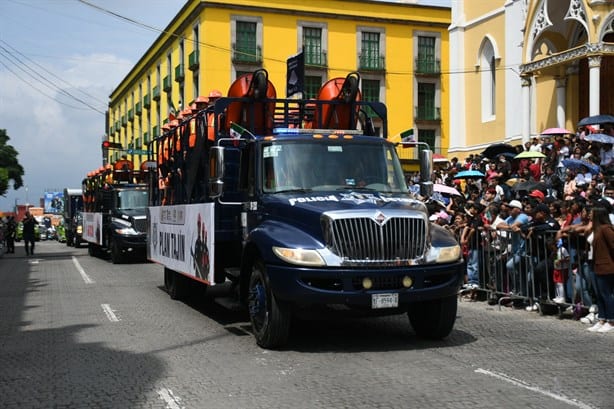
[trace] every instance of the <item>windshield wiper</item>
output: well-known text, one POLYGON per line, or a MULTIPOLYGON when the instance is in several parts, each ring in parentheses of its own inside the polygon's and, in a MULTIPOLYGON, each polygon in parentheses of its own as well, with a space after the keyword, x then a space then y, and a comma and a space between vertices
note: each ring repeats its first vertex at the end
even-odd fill
POLYGON ((345 187, 340 187, 335 190, 356 190, 373 191, 378 191, 375 189, 366 187, 350 186, 343 186, 345 187))
POLYGON ((309 188, 291 188, 293 189, 288 189, 271 192, 272 193, 276 194, 283 193, 311 193, 313 190, 309 188))

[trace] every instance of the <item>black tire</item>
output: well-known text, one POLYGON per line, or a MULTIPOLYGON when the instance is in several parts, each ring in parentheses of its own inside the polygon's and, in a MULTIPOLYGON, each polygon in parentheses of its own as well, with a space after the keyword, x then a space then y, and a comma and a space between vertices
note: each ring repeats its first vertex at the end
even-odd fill
POLYGON ((408 313, 409 320, 416 334, 421 338, 436 340, 442 339, 449 335, 452 330, 456 319, 458 299, 455 295, 441 299, 432 300, 411 304, 408 313))
POLYGON ((98 253, 98 246, 94 244, 90 243, 88 247, 88 254, 92 257, 97 257, 98 253))
POLYGON ((252 267, 252 271, 249 283, 248 301, 249 311, 253 332, 256 338, 257 344, 263 348, 270 349, 277 348, 285 344, 288 338, 289 334, 291 319, 291 314, 288 306, 284 303, 279 301, 272 292, 266 270, 262 261, 256 261, 252 267))
POLYGON ((122 251, 122 250, 119 246, 116 240, 111 240, 110 248, 110 252, 111 260, 113 264, 119 264, 123 262, 124 261, 124 257, 122 251))
POLYGON ((176 300, 180 300, 184 298, 187 286, 185 277, 171 269, 164 267, 164 280, 165 288, 171 299, 176 300))

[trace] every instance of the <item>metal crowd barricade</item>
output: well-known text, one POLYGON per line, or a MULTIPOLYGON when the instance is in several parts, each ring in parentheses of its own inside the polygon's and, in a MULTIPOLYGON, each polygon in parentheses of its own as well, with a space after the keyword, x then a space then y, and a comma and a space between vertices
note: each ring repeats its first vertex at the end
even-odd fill
MULTIPOLYGON (((565 302, 559 304, 552 301, 555 295, 555 287, 553 279, 554 265, 557 249, 557 230, 533 231, 530 235, 526 231, 518 238, 524 242, 524 249, 516 255, 512 254, 512 234, 520 234, 507 231, 486 229, 481 231, 479 259, 480 283, 479 291, 485 292, 489 303, 498 303, 499 309, 504 302, 520 302, 524 305, 535 305, 540 313, 555 312, 561 316, 570 309, 577 318, 592 302, 592 297, 589 278, 586 273, 586 258, 582 238, 572 235, 563 241, 570 255, 570 262, 566 264, 565 279, 565 302), (507 265, 514 256, 516 256, 515 269, 508 271, 507 265)), ((467 290, 460 292, 464 294, 467 290)))

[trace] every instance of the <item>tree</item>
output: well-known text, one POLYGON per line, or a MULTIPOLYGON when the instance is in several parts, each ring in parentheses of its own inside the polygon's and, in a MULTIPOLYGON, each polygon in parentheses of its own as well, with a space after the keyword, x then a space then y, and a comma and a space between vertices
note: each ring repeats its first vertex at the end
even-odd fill
POLYGON ((9 188, 9 181, 13 179, 13 188, 18 189, 23 186, 22 176, 24 175, 24 169, 19 163, 17 158, 18 154, 14 147, 7 143, 10 139, 5 129, 0 129, 0 195, 5 195, 9 188))

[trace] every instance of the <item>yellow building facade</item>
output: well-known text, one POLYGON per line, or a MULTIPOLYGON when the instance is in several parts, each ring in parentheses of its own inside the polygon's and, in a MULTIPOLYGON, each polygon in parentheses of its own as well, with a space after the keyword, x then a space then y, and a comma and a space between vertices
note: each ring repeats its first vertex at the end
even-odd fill
MULTIPOLYGON (((108 140, 121 144, 124 150, 109 150, 107 158, 110 163, 125 154, 138 165, 146 159, 147 144, 157 137, 171 110, 178 111, 200 95, 207 96, 211 90, 218 90, 225 96, 232 82, 242 74, 260 68, 266 69, 280 99, 286 96, 286 61, 291 56, 303 50, 305 58, 305 97, 312 97, 325 81, 357 71, 361 77, 361 87, 364 99, 385 102, 388 108, 388 138, 399 141, 401 132, 413 127, 419 139, 428 142, 436 151, 446 153, 449 142, 448 106, 448 65, 450 8, 380 1, 316 0, 309 2, 295 1, 220 0, 215 2, 200 0, 189 0, 110 96, 106 127, 108 140)), ((406 160, 418 157, 412 148, 399 151, 406 160)))
POLYGON ((450 104, 450 155, 462 157, 472 153, 478 153, 492 143, 503 142, 515 145, 526 142, 548 128, 559 127, 575 132, 578 121, 588 115, 614 114, 614 2, 605 0, 461 0, 452 2, 452 23, 450 27, 450 104))

